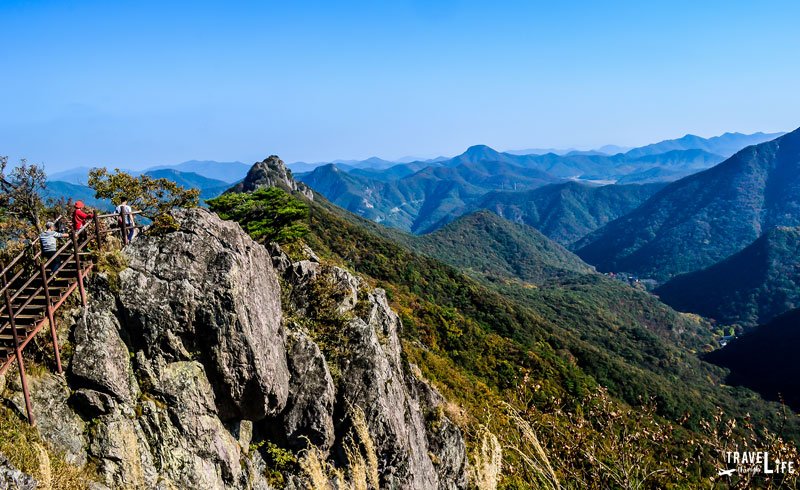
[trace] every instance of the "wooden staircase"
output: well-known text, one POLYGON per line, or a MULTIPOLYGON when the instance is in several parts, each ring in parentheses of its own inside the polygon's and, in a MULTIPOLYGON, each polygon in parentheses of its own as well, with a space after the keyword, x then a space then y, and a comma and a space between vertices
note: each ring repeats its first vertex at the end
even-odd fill
POLYGON ((21 252, 6 266, 0 265, 0 376, 4 375, 16 360, 21 379, 28 418, 31 424, 35 426, 35 419, 33 415, 22 353, 31 340, 47 326, 53 346, 56 370, 59 374, 63 372, 55 322, 55 313, 75 291, 79 291, 82 304, 86 307, 86 296, 84 280, 94 267, 94 251, 99 251, 103 244, 101 237, 108 233, 120 233, 122 246, 127 243, 127 228, 108 228, 101 231, 100 218, 117 217, 117 214, 97 216, 78 232, 70 231, 70 237, 49 260, 45 260, 38 245, 31 245, 21 252))

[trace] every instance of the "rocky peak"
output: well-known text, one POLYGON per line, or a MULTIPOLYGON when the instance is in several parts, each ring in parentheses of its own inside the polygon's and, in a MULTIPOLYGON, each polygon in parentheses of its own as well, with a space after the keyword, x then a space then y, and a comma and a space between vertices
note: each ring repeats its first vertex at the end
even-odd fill
MULTIPOLYGON (((371 288, 347 270, 326 264, 307 249, 307 260, 293 261, 276 245, 267 248, 253 241, 240 227, 200 208, 176 213, 177 230, 158 236, 141 236, 123 251, 128 265, 114 282, 96 274, 90 288, 90 302, 86 311, 76 311, 72 333, 74 349, 65 378, 49 374, 31 382, 41 435, 76 464, 93 463, 110 488, 185 488, 232 489, 312 488, 312 480, 299 463, 312 454, 322 459, 333 488, 460 489, 467 487, 467 457, 463 433, 441 413, 444 399, 402 359, 399 317, 392 311, 382 290, 371 288), (368 462, 375 478, 358 486, 338 478, 356 478, 346 470, 358 453, 368 462), (275 453, 295 462, 293 466, 276 467, 275 453)), ((19 386, 6 389, 7 402, 24 411, 19 386)))
POLYGON ((301 182, 297 182, 293 177, 291 171, 286 166, 284 162, 276 155, 272 155, 262 161, 255 163, 248 172, 245 178, 227 192, 250 192, 262 187, 278 187, 292 193, 300 193, 309 199, 313 200, 313 192, 308 186, 301 182))

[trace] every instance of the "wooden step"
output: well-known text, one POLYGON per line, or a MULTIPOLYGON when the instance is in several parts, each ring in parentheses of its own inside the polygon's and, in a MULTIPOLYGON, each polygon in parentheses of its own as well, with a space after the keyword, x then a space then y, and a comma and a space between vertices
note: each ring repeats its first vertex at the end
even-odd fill
MULTIPOLYGON (((6 347, 13 347, 13 340, 14 342, 13 336, 11 332, 4 332, 0 334, 0 342, 4 343, 6 347)), ((28 336, 28 331, 23 329, 23 330, 18 329, 17 335, 20 342, 21 342, 28 336)))

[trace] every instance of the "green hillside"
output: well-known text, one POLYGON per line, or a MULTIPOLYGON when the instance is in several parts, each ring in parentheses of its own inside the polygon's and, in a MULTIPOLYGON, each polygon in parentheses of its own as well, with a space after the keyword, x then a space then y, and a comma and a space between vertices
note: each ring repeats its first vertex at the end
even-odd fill
MULTIPOLYGON (((669 439, 658 444, 665 458, 681 459, 687 438, 702 437, 701 420, 711 420, 719 407, 725 415, 739 418, 750 412, 762 426, 778 430, 783 424, 778 406, 772 406, 745 390, 720 388, 725 373, 699 360, 688 346, 708 343, 707 325, 670 309, 648 294, 595 274, 583 275, 581 279, 548 287, 527 287, 519 281, 474 280, 441 263, 419 255, 370 231, 381 227, 344 213, 324 202, 315 202, 311 208, 309 244, 325 256, 371 278, 380 286, 387 289, 404 322, 408 357, 450 397, 472 414, 486 412, 488 399, 504 400, 529 413, 531 423, 570 424, 560 416, 589 408, 585 398, 601 384, 616 399, 635 407, 650 399, 661 416, 694 432, 693 437, 676 428, 669 439)), ((561 431, 546 431, 548 449, 557 454, 556 446, 568 443, 561 431)), ((800 436, 797 418, 790 418, 783 433, 800 436)), ((475 247, 456 248, 461 255, 473 255, 475 247)), ((578 468, 565 469, 571 464, 565 454, 562 470, 577 472, 578 468)), ((512 429, 497 427, 498 433, 512 429)))
POLYGON ((727 324, 736 323, 746 326, 753 326, 768 322, 780 314, 800 306, 800 228, 779 227, 768 232, 743 250, 720 262, 702 270, 678 276, 654 291, 663 301, 681 311, 694 312, 727 324))
POLYGON ((524 192, 491 192, 482 197, 475 207, 481 209, 487 209, 512 221, 529 225, 537 229, 563 246, 568 246, 576 241, 609 222, 632 211, 663 187, 665 184, 621 185, 596 186, 575 182, 555 184, 524 192))
MULTIPOLYGON (((779 406, 765 402, 748 390, 721 388, 724 371, 699 359, 694 351, 713 342, 708 324, 693 316, 676 313, 649 294, 594 273, 579 273, 541 284, 523 281, 526 274, 540 277, 562 267, 582 267, 567 252, 535 232, 483 212, 459 221, 431 244, 353 215, 317 196, 309 203, 308 234, 303 240, 320 255, 323 265, 341 265, 360 274, 369 284, 385 288, 391 303, 403 321, 404 356, 451 401, 450 413, 466 432, 473 451, 481 445, 483 431, 490 430, 506 448, 500 488, 527 488, 542 475, 527 464, 524 454, 513 451, 531 442, 521 431, 535 430, 556 476, 572 488, 607 488, 617 486, 608 469, 630 465, 630 458, 641 458, 639 464, 660 469, 642 477, 646 488, 663 488, 687 478, 699 484, 716 471, 714 462, 720 442, 703 421, 712 421, 720 408, 724 419, 735 417, 741 421, 749 412, 763 428, 770 427, 800 439, 797 419, 781 420, 779 406), (607 435, 627 430, 624 426, 648 430, 618 444, 607 435), (522 250, 533 268, 511 268, 510 250, 522 250), (425 248, 464 268, 466 273, 420 252, 425 248), (471 240, 494 233, 496 241, 483 244, 471 240), (589 455, 605 459, 604 466, 586 462, 589 455), (583 450, 573 446, 576 440, 585 441, 583 450), (495 255, 487 252, 498 245, 495 255)), ((348 345, 338 343, 327 348, 346 349, 348 345)))
POLYGON ((791 406, 794 411, 800 411, 800 365, 797 361, 796 347, 800 341, 800 309, 795 309, 752 331, 733 341, 722 349, 710 353, 706 359, 731 370, 727 382, 736 385, 743 385, 759 392, 768 399, 781 400, 791 406))
POLYGON ((578 255, 602 271, 623 271, 662 280, 707 267, 741 250, 758 238, 763 231, 779 226, 800 226, 800 129, 771 141, 746 148, 715 167, 670 184, 634 211, 608 224, 580 241, 576 246, 578 255))
POLYGON ((583 262, 576 256, 529 226, 512 223, 488 211, 478 211, 460 218, 435 232, 413 239, 413 246, 417 251, 450 263, 462 270, 490 277, 515 277, 530 283, 542 284, 555 280, 592 272, 592 268, 583 262))

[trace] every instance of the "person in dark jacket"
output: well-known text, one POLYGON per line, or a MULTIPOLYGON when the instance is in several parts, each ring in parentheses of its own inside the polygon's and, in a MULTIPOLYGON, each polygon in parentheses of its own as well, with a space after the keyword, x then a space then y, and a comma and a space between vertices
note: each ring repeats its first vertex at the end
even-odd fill
MULTIPOLYGON (((46 224, 45 230, 39 236, 42 253, 42 260, 48 261, 55 256, 58 249, 57 239, 65 237, 65 235, 56 231, 55 230, 55 224, 49 220, 46 224)), ((57 256, 51 263, 50 268, 51 272, 57 271, 60 265, 60 261, 57 256)))

